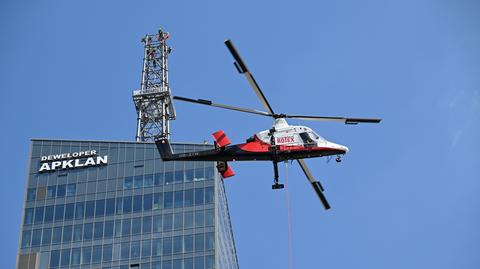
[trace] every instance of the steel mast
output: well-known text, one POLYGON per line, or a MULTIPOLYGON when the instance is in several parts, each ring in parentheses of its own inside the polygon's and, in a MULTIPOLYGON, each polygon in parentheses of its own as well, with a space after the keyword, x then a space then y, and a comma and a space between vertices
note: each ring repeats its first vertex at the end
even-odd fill
POLYGON ((174 120, 176 115, 172 100, 171 93, 168 81, 168 56, 172 51, 171 47, 167 46, 166 41, 169 37, 169 33, 164 31, 160 28, 157 34, 151 35, 147 35, 141 40, 144 45, 144 51, 143 66, 140 90, 135 90, 132 94, 137 113, 136 141, 154 141, 156 137, 169 138, 170 133, 169 121, 174 120))

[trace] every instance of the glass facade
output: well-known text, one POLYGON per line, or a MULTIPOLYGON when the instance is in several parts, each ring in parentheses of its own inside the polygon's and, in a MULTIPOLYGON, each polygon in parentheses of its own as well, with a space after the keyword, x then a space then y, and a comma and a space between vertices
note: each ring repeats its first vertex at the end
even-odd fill
MULTIPOLYGON (((129 142, 43 140, 33 140, 32 144, 17 262, 17 269, 32 268, 98 268, 125 269, 129 268, 148 269, 211 269, 215 268, 238 269, 238 264, 224 189, 213 162, 162 162, 154 143, 129 142), (89 166, 73 167, 73 163, 78 164, 68 154, 86 151, 94 151, 100 156, 108 156, 108 162, 96 166, 93 160, 89 166), (64 159, 57 164, 41 156, 51 156, 64 159), (45 163, 49 163, 53 169, 39 172, 45 163)), ((174 152, 202 150, 212 146, 191 144, 173 144, 174 152)), ((88 161, 86 157, 78 157, 80 165, 88 161)))

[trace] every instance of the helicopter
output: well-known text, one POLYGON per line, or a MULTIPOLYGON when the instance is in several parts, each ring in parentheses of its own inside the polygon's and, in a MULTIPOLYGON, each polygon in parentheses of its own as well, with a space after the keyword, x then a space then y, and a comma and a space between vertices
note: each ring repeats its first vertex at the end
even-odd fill
POLYGON ((271 189, 281 189, 285 186, 279 182, 278 163, 283 161, 296 160, 300 166, 326 210, 331 208, 323 193, 324 189, 320 182, 315 179, 303 159, 330 156, 337 156, 336 161, 341 162, 341 157, 349 151, 348 147, 327 140, 316 133, 311 128, 304 126, 289 125, 286 119, 296 119, 314 121, 327 121, 340 122, 353 125, 361 123, 380 123, 382 119, 371 118, 330 117, 320 116, 292 115, 275 113, 250 71, 229 38, 225 44, 235 60, 234 65, 239 73, 244 75, 258 97, 266 111, 239 107, 222 104, 203 99, 193 99, 174 95, 173 100, 181 101, 254 114, 273 118, 274 122, 271 128, 256 133, 247 139, 245 143, 231 145, 230 140, 222 129, 212 134, 214 141, 215 149, 182 153, 173 153, 169 140, 164 137, 154 138, 157 148, 163 161, 216 161, 218 171, 224 179, 235 175, 228 162, 237 161, 272 161, 274 170, 274 182, 271 189))

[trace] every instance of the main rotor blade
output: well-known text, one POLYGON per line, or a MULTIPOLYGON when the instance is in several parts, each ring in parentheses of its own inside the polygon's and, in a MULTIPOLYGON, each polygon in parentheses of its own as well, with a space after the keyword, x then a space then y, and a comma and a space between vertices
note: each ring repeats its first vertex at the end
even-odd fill
POLYGON ((302 159, 298 159, 297 161, 305 174, 307 178, 312 185, 316 193, 323 205, 326 210, 330 209, 331 208, 326 198, 323 193, 324 190, 322 186, 319 181, 316 181, 307 166, 304 160, 302 159))
POLYGON ((285 118, 291 118, 304 120, 319 121, 328 121, 343 122, 346 124, 371 123, 380 123, 382 119, 370 118, 356 118, 336 117, 311 116, 291 115, 285 115, 285 118))
POLYGON ((272 115, 266 112, 247 108, 244 108, 226 105, 222 104, 214 103, 210 100, 198 99, 197 100, 184 97, 176 96, 173 97, 174 100, 178 100, 188 102, 205 105, 221 108, 226 109, 243 112, 260 115, 272 117, 272 115))
POLYGON ((237 51, 234 46, 231 40, 228 39, 224 42, 230 52, 235 60, 235 66, 239 72, 239 73, 244 74, 248 81, 263 105, 270 114, 275 114, 272 108, 268 102, 265 96, 261 90, 258 84, 237 51))

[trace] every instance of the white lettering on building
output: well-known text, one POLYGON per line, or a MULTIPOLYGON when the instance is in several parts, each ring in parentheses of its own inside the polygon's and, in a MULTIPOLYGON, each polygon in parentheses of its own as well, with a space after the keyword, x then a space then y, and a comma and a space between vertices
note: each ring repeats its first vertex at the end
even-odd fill
POLYGON ((41 165, 38 172, 53 171, 63 169, 70 169, 74 168, 95 166, 102 165, 106 165, 108 162, 108 155, 103 156, 97 156, 96 150, 91 150, 87 151, 83 151, 70 153, 57 154, 45 156, 41 156, 41 165))

